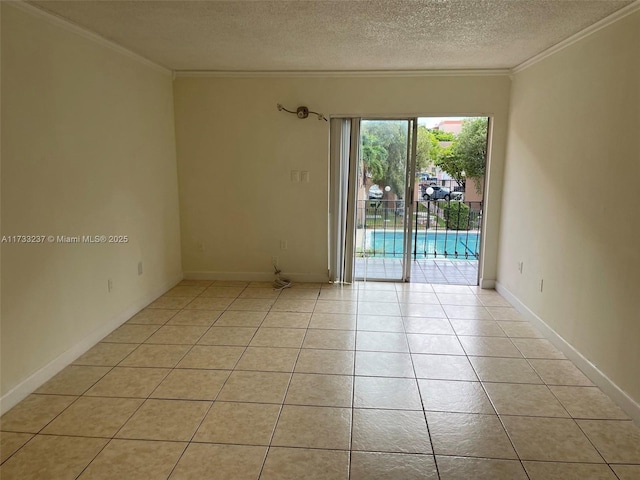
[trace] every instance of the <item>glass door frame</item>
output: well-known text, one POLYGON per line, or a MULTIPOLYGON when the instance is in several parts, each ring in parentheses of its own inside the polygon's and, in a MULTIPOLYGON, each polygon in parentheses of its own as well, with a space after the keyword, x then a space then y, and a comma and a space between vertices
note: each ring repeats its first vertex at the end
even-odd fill
MULTIPOLYGON (((366 116, 357 119, 358 127, 358 166, 359 162, 362 129, 361 126, 362 121, 400 121, 407 122, 407 143, 405 165, 404 207, 403 220, 403 254, 401 259, 402 265, 402 272, 400 278, 379 278, 366 276, 363 278, 358 277, 357 280, 385 281, 396 282, 409 282, 411 274, 411 258, 413 231, 414 200, 416 159, 417 141, 418 117, 384 117, 366 116)), ((355 225, 355 217, 357 208, 353 208, 354 216, 351 223, 355 225)), ((356 242, 355 228, 352 235, 354 246, 356 242)), ((353 186, 357 185, 358 179, 352 177, 353 186)), ((352 260, 355 263, 356 258, 354 253, 352 260)), ((356 194, 355 200, 357 206, 358 199, 356 194)), ((355 247, 352 251, 355 253, 355 247)))
POLYGON ((417 139, 418 117, 408 118, 410 133, 407 140, 408 144, 407 149, 407 163, 405 187, 404 232, 405 238, 405 242, 403 264, 403 282, 409 282, 411 277, 411 268, 412 264, 411 259, 413 233, 414 203, 417 153, 417 139))

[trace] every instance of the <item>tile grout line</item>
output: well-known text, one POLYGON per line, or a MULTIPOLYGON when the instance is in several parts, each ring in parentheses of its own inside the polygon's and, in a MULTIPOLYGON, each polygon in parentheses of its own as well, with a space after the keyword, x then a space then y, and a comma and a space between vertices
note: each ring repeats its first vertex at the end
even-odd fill
MULTIPOLYGON (((580 431, 598 454, 606 465, 610 467, 608 468, 613 471, 613 470, 600 451, 592 441, 576 420, 568 411, 554 393, 549 386, 548 382, 543 379, 542 376, 531 362, 529 358, 524 357, 527 363, 530 367, 540 378, 543 383, 562 407, 566 411, 569 416, 568 418, 577 426, 580 431)), ((572 361, 571 364, 575 366, 572 361)), ((618 476, 613 472, 616 477, 618 476)))
MULTIPOLYGON (((96 459, 107 447, 107 446, 111 444, 118 434, 124 427, 142 407, 150 398, 153 393, 166 379, 175 368, 175 366, 170 369, 167 373, 160 381, 156 387, 152 389, 150 393, 147 396, 125 421, 122 424, 100 450, 82 470, 76 478, 79 478, 90 466, 96 459)), ((180 312, 184 310, 187 305, 191 303, 190 301, 189 303, 180 309, 171 317, 155 331, 150 335, 141 343, 131 353, 126 356, 119 362, 111 368, 110 372, 112 371, 127 358, 131 355, 152 336, 159 330, 168 323, 170 319, 174 317, 180 312)), ((183 450, 178 459, 178 462, 188 447, 189 443, 186 443, 183 450)), ((193 345, 176 363, 176 365, 184 358, 193 347, 193 345)), ((198 297, 202 292, 194 298, 194 299, 198 297)))
MULTIPOLYGON (((311 321, 313 313, 309 318, 309 322, 306 329, 296 356, 286 387, 281 400, 275 422, 272 430, 261 466, 257 478, 259 480, 262 476, 272 444, 285 403, 286 399, 293 377, 298 360, 300 355, 309 329, 308 326, 311 321)), ((317 305, 317 298, 320 296, 321 288, 315 301, 317 305)), ((315 303, 314 308, 315 310, 315 303)))
MULTIPOLYGON (((45 428, 82 398, 120 398, 118 397, 86 396, 86 393, 124 361, 136 352, 143 345, 168 345, 166 344, 146 344, 145 342, 150 338, 161 328, 167 325, 169 321, 181 312, 186 310, 186 306, 192 303, 196 298, 201 296, 204 290, 183 307, 179 309, 153 332, 148 336, 123 358, 114 365, 111 366, 99 379, 94 382, 61 411, 56 415, 35 434, 28 432, 32 437, 8 457, 3 464, 11 458, 18 452, 31 443, 33 439, 40 435, 45 436, 55 436, 55 434, 47 434, 41 433, 45 428)), ((147 397, 143 399, 141 404, 136 409, 127 419, 112 437, 90 437, 83 435, 62 435, 67 437, 94 438, 100 438, 108 440, 100 450, 89 462, 78 475, 82 475, 83 473, 115 438, 115 437, 137 412, 147 400, 151 399, 151 395, 155 392, 171 373, 178 369, 177 365, 198 345, 198 341, 211 330, 222 315, 221 313, 203 332, 172 367, 168 368, 169 372, 165 375, 147 397)), ((462 346, 463 354, 458 356, 465 357, 470 364, 485 394, 493 408, 497 417, 500 419, 500 423, 510 442, 524 471, 528 478, 529 474, 524 466, 524 460, 521 459, 516 449, 512 439, 501 418, 512 416, 530 418, 559 418, 557 417, 547 417, 536 415, 500 415, 497 411, 495 404, 489 395, 485 384, 495 383, 502 384, 513 384, 513 382, 505 381, 501 382, 483 381, 479 379, 476 367, 469 360, 474 357, 497 358, 517 358, 515 357, 497 357, 481 355, 470 356, 460 341, 460 336, 455 329, 453 329, 454 335, 457 340, 462 346)), ((213 400, 205 400, 210 402, 209 407, 196 427, 194 433, 186 444, 180 456, 174 465, 172 471, 176 468, 186 450, 194 441, 195 436, 212 408, 232 373, 236 371, 237 366, 244 355, 247 351, 251 342, 256 335, 260 328, 289 328, 287 327, 263 327, 266 318, 273 308, 272 304, 249 340, 235 362, 233 367, 217 393, 213 400)), ((356 328, 355 326, 354 337, 355 344, 353 348, 354 356, 354 361, 352 369, 352 390, 351 395, 352 399, 351 410, 350 437, 349 450, 349 460, 348 465, 349 475, 351 475, 351 459, 353 444, 353 440, 354 426, 353 422, 355 407, 355 391, 357 344, 358 336, 360 331, 358 328, 359 324, 358 319, 359 315, 359 311, 358 307, 360 303, 360 289, 356 298, 355 315, 356 328)), ((282 400, 279 406, 278 416, 273 428, 260 471, 261 476, 266 461, 267 457, 286 399, 299 358, 302 352, 302 347, 309 331, 310 327, 310 323, 314 312, 311 313, 302 341, 297 353, 282 400)), ((408 350, 409 356, 412 362, 413 376, 417 386, 423 413, 425 420, 432 450, 433 458, 436 465, 436 470, 439 474, 435 452, 433 450, 433 445, 432 440, 422 396, 420 389, 419 380, 416 372, 414 359, 410 347, 408 350)), ((490 311, 490 315, 500 328, 508 336, 494 338, 508 338, 510 342, 521 355, 518 359, 523 358, 527 364, 535 373, 539 377, 538 372, 531 363, 529 358, 525 357, 521 349, 513 342, 514 338, 538 338, 536 337, 511 337, 490 311)), ((589 443, 598 453, 605 463, 593 463, 598 465, 607 465, 610 471, 613 471, 611 464, 607 463, 606 460, 600 451, 577 422, 575 418, 567 412, 570 417, 561 417, 571 419, 575 425, 577 425, 580 431, 587 439, 589 443)), ((556 385, 556 383, 550 384, 541 378, 542 383, 538 384, 525 384, 515 383, 518 385, 544 385, 552 394, 562 407, 566 409, 555 393, 551 390, 550 385, 556 385)), ((401 314, 403 333, 405 341, 408 346, 408 335, 404 319, 413 317, 405 317, 401 314)), ((240 293, 232 301, 223 311, 223 313, 230 311, 243 311, 241 310, 229 310, 229 308, 234 301, 240 298, 240 293)), ((399 304, 399 294, 396 287, 395 293, 397 301, 393 303, 399 304)), ((151 441, 162 441, 183 443, 181 441, 167 440, 146 440, 151 441)), ((134 366, 128 368, 162 368, 160 367, 154 367, 134 366)), ((559 461, 538 460, 550 463, 566 463, 559 461)), ((445 311, 446 319, 451 327, 451 320, 445 311)), ((309 447, 296 446, 291 448, 304 448, 315 449, 317 448, 309 447)), ((475 458, 487 458, 485 457, 479 457, 462 455, 462 457, 475 458)), ((57 395, 54 393, 49 394, 48 393, 36 394, 42 396, 49 395, 57 395)), ((318 448, 321 450, 331 450, 344 451, 340 449, 334 449, 318 448)), ((471 337, 486 337, 481 335, 471 335, 471 337)), ((243 292, 249 288, 248 284, 243 288, 243 292)), ((386 331, 371 330, 375 332, 385 333, 386 331)), ((99 366, 97 365, 74 365, 77 366, 99 366)), ((103 342, 119 344, 123 342, 103 342)), ((321 349, 324 350, 342 350, 340 349, 321 349)), ((319 295, 315 301, 316 306, 318 301, 319 295)), ((461 456, 459 455, 442 455, 445 456, 461 456)), ((307 300, 303 298, 291 300, 307 300)), ((278 295, 274 301, 275 303, 280 295, 278 295)), ((483 304, 482 307, 486 309, 488 307, 483 304)), ((206 370, 221 370, 207 368, 206 370)), ((209 442, 194 442, 197 443, 211 443, 209 442)), ((591 463, 593 462, 576 462, 579 463, 591 463)), ((443 305, 439 299, 441 308, 443 305)), ((550 358, 546 360, 558 360, 550 358)), ((474 292, 473 296, 478 296, 474 292)), ((132 398, 130 397, 120 397, 123 398, 132 398)), ((440 354, 444 356, 449 354, 440 354)), ((457 380, 462 382, 466 380, 457 380)), ((380 317, 384 318, 385 314, 380 317)), ((280 313, 288 313, 284 311, 280 313)), ((616 477, 618 475, 613 472, 616 477)), ((493 338, 489 335, 488 338, 493 338)), ((325 329, 318 329, 324 331, 325 329)), ((374 409, 376 407, 369 407, 374 409)), ((322 288, 318 291, 321 292, 322 288)), ((528 324, 528 322, 523 323, 528 324)))
POLYGON ((347 478, 351 480, 352 471, 353 451, 354 417, 355 419, 355 406, 356 374, 357 354, 358 326, 360 294, 360 290, 359 285, 356 285, 356 296, 354 336, 353 353, 352 382, 351 409, 351 415, 350 434, 349 443, 348 466, 348 471, 347 478))
MULTIPOLYGON (((174 472, 189 446, 194 443, 194 439, 211 410, 220 394, 242 358, 259 329, 272 307, 270 307, 253 334, 244 347, 242 354, 240 354, 229 374, 222 384, 215 397, 210 403, 202 418, 196 427, 190 439, 187 443, 184 449, 171 470, 167 478, 169 478, 174 472)), ((192 347, 193 348, 214 326, 222 315, 226 312, 235 310, 229 310, 229 308, 249 287, 249 282, 228 306, 223 311, 223 312, 201 336, 196 341, 192 347)), ((268 450, 268 449, 265 453, 265 461, 268 450)), ((275 299, 279 298, 280 294, 278 294, 275 299)))
MULTIPOLYGON (((110 438, 108 438, 106 442, 103 446, 91 459, 84 467, 75 478, 79 478, 89 467, 96 459, 107 447, 115 438, 118 433, 131 419, 139 410, 149 397, 148 395, 147 398, 143 400, 140 404, 128 417, 110 438)), ((123 361, 131 355, 153 335, 172 318, 182 309, 179 309, 176 313, 157 329, 143 340, 136 348, 113 366, 110 369, 106 374, 100 378, 103 379, 107 374, 111 372, 123 361)), ((84 396, 94 385, 98 383, 99 382, 95 382, 92 386, 83 393, 78 399, 84 396)), ((168 375, 169 375, 170 371, 160 380, 161 384, 168 375)), ((149 395, 154 391, 152 390, 149 395)))
MULTIPOLYGON (((107 443, 105 445, 98 453, 85 467, 80 474, 81 475, 91 464, 104 449, 114 440, 115 440, 117 435, 124 427, 151 397, 157 389, 176 368, 177 364, 188 355, 189 352, 194 348, 197 343, 209 330, 214 323, 218 320, 219 316, 214 320, 211 326, 206 329, 191 346, 180 358, 173 367, 167 368, 169 371, 160 381, 134 411, 117 430, 112 437, 108 439, 107 443)), ((166 326, 170 320, 181 312, 186 311, 190 311, 186 307, 190 304, 197 298, 201 296, 208 287, 205 287, 205 289, 197 295, 189 302, 180 309, 178 309, 176 313, 162 324, 161 323, 159 328, 151 334, 131 352, 110 369, 108 373, 115 369, 119 365, 136 351, 137 351, 140 346, 145 345, 156 345, 154 344, 146 344, 145 342, 159 330, 164 326, 166 326)), ((178 461, 179 461, 191 442, 189 440, 185 445, 185 446, 174 467, 176 466, 178 461)), ((182 443, 181 441, 167 440, 160 440, 142 439, 138 439, 144 441, 172 441, 182 443)), ((145 368, 145 367, 135 366, 133 367, 121 367, 124 368, 145 368)), ((98 396, 94 398, 121 398, 119 397, 102 397, 98 396)), ((146 367, 148 368, 165 368, 163 367, 146 367)), ((211 407, 211 405, 205 414, 206 415, 211 407)), ((160 400, 170 400, 168 399, 157 399, 160 400)), ((132 397, 122 397, 125 398, 134 398, 132 397)), ((129 439, 119 439, 122 440, 131 440, 129 439)), ((163 345, 162 343, 157 345, 163 345)), ((223 385, 226 383, 226 379, 223 385)), ((184 344, 178 344, 181 345, 186 345, 184 344)))
MULTIPOLYGON (((438 463, 432 437, 431 430, 429 427, 429 422, 427 416, 425 407, 416 369, 412 350, 409 342, 404 320, 405 316, 401 316, 403 330, 408 352, 412 367, 416 387, 422 408, 422 413, 427 431, 437 478, 441 479, 438 463)), ((448 323, 450 323, 447 318, 448 323)))
MULTIPOLYGON (((501 427, 507 438, 527 479, 530 479, 530 477, 516 448, 514 443, 501 418, 494 403, 485 387, 477 370, 471 361, 468 353, 454 328, 454 332, 459 343, 465 353, 465 357, 473 370, 480 383, 481 388, 494 411, 496 417, 500 423, 501 427)), ((515 348, 515 345, 509 339, 509 343, 515 348)), ((486 307, 482 306, 485 310, 486 307)))
MULTIPOLYGON (((46 435, 41 432, 45 429, 73 405, 77 403, 92 388, 107 375, 116 368, 117 364, 116 365, 110 366, 106 372, 96 380, 79 395, 68 405, 57 414, 38 431, 34 435, 31 439, 8 457, 3 464, 24 447, 39 435, 46 435)), ((111 439, 108 439, 104 446, 96 453, 78 475, 79 477, 84 471, 106 447, 110 443, 111 439)), ((145 340, 154 334, 152 332, 145 340)), ((132 417, 130 415, 125 422, 129 420, 132 417)), ((139 347, 135 348, 128 356, 139 347)), ((93 437, 96 438, 106 438, 104 437, 93 437)), ((68 366, 73 366, 73 362, 72 364, 68 366)), ((143 401, 140 406, 145 402, 143 401)), ((67 396, 66 394, 61 396, 67 396)), ((67 434, 62 436, 68 436, 67 434)))
MULTIPOLYGON (((117 365, 139 348, 142 343, 139 343, 137 347, 128 354, 122 359, 114 365, 110 366, 103 366, 110 368, 105 373, 88 387, 68 405, 57 414, 37 432, 24 432, 27 433, 32 433, 33 437, 26 442, 2 462, 2 464, 6 463, 11 457, 17 453, 39 435, 44 435, 43 430, 53 422, 72 406, 85 396, 85 394, 107 375, 117 367, 117 365)), ((103 447, 89 462, 78 476, 86 469, 104 449, 110 443, 111 439, 110 438, 103 447)), ((103 365, 76 365, 72 362, 69 366, 76 366, 99 367, 103 365)), ((145 341, 152 336, 155 331, 145 338, 145 341)), ((99 398, 118 398, 116 397, 96 397, 99 398)), ((128 422, 131 417, 130 415, 124 423, 128 422)), ((39 394, 34 392, 35 395, 47 395, 45 394, 39 394)), ((76 396, 74 395, 59 395, 62 396, 76 396)), ((112 333, 108 333, 104 338, 105 338, 112 333)), ((94 438, 106 438, 104 437, 91 437, 94 438)), ((179 310, 171 317, 171 318, 177 314, 179 310)), ((132 317, 136 315, 140 312, 136 312, 132 317)), ((125 325, 130 319, 122 324, 125 325)), ((102 342, 102 338, 97 344, 102 342)), ((145 306, 141 311, 147 308, 145 306)), ((57 394, 48 394, 52 396, 57 394)), ((144 401, 140 404, 144 403, 144 401)), ((133 412, 137 411, 137 409, 133 412)))
MULTIPOLYGON (((471 360, 470 356, 461 341, 460 343, 464 351, 465 351, 466 357, 480 383, 480 386, 492 407, 503 431, 508 439, 511 446, 526 477, 526 478, 530 479, 529 473, 525 467, 524 464, 507 428, 502 420, 502 417, 498 414, 498 410, 484 384, 476 367, 471 360)), ((509 338, 509 343, 522 355, 518 349, 509 338)), ((503 328, 498 323, 498 327, 506 334, 503 328)), ((500 339, 505 337, 496 337, 500 339)), ((492 317, 491 312, 488 313, 492 317)), ((486 308, 483 304, 483 308, 486 309, 486 308)), ((458 337, 457 332, 456 333, 456 337, 458 337)), ((480 303, 483 302, 479 299, 480 303)), ((460 341, 459 337, 457 341, 460 341)))

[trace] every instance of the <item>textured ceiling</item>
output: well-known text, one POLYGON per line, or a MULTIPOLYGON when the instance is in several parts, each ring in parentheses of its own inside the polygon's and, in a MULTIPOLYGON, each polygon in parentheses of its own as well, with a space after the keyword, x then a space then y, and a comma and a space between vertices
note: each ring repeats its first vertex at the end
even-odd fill
POLYGON ((38 1, 29 3, 81 26, 172 70, 295 71, 477 69, 497 69, 514 67, 632 2, 632 0, 363 0, 324 1, 308 0, 286 1, 170 1, 38 1))

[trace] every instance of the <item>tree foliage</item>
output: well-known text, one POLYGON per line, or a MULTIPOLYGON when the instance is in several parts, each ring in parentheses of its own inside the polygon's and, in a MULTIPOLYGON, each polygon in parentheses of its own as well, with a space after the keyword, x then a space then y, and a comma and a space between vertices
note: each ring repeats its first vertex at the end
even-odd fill
POLYGON ((467 177, 478 179, 484 176, 487 152, 487 129, 488 123, 486 118, 476 118, 463 121, 462 129, 457 139, 456 146, 457 153, 463 160, 467 177))
MULTIPOLYGON (((484 176, 485 170, 487 139, 487 118, 471 118, 463 121, 461 132, 457 136, 449 132, 429 129, 420 125, 417 130, 416 171, 421 172, 428 170, 432 164, 438 166, 462 186, 467 178, 473 178, 476 183, 476 189, 480 189, 480 179, 484 176), (452 142, 444 148, 440 142, 452 142)), ((407 125, 405 121, 382 121, 368 120, 361 123, 361 145, 360 152, 363 178, 370 178, 372 182, 383 187, 390 186, 392 190, 399 198, 403 198, 407 152, 407 125)))
POLYGON ((369 132, 364 131, 361 138, 361 158, 363 169, 363 178, 370 177, 376 183, 384 177, 385 163, 388 156, 387 150, 382 146, 380 140, 374 135, 369 132))
POLYGON ((443 208, 444 210, 444 215, 446 222, 447 229, 458 230, 470 230, 470 208, 465 203, 457 201, 452 201, 445 204, 443 208))
POLYGON ((417 133, 416 158, 416 172, 427 171, 439 156, 441 148, 437 137, 432 130, 429 129, 424 126, 419 126, 417 133))
POLYGON ((442 149, 439 156, 435 162, 436 166, 440 167, 444 171, 450 175, 460 186, 464 185, 466 177, 465 165, 463 159, 458 154, 455 148, 455 144, 452 144, 447 147, 442 149))
POLYGON ((447 142, 447 141, 451 142, 455 140, 456 139, 455 135, 451 132, 449 132, 437 129, 432 129, 434 130, 429 130, 431 131, 438 142, 447 142))
POLYGON ((435 163, 439 167, 446 172, 460 184, 464 183, 465 178, 473 178, 475 183, 476 188, 479 192, 481 188, 480 180, 484 177, 487 151, 487 129, 488 123, 487 118, 470 118, 463 121, 461 131, 451 145, 443 150, 435 163))
POLYGON ((384 187, 389 185, 399 198, 403 198, 404 194, 405 173, 407 153, 407 132, 406 121, 363 121, 361 125, 361 157, 364 177, 370 177, 373 182, 384 187))

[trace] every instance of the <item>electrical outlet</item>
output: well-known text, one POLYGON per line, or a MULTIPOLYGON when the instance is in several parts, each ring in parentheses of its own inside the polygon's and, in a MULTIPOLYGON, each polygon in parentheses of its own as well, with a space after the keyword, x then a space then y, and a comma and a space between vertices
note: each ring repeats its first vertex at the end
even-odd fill
POLYGON ((112 292, 113 288, 113 283, 112 279, 108 279, 108 292, 112 292))
POLYGON ((301 171, 300 174, 300 181, 304 183, 309 183, 310 179, 310 176, 309 171, 301 171))
POLYGON ((519 273, 523 274, 523 262, 518 262, 518 269, 519 273))
POLYGON ((297 170, 291 170, 290 174, 291 178, 291 182, 300 182, 300 172, 297 170))
POLYGON ((280 243, 280 249, 283 250, 287 250, 288 246, 288 242, 285 240, 281 240, 280 243))
POLYGON ((138 274, 139 276, 143 274, 143 264, 141 260, 139 263, 138 261, 138 274))

